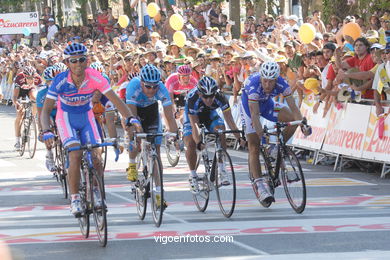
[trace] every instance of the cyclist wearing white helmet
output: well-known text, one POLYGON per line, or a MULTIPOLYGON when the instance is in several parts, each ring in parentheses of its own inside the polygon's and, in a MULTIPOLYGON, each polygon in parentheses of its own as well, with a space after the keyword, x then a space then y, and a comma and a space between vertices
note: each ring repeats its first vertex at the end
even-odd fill
MULTIPOLYGON (((161 101, 169 132, 177 133, 177 125, 173 115, 172 102, 167 89, 161 81, 161 74, 157 67, 147 63, 141 70, 139 76, 132 78, 126 88, 126 102, 133 114, 137 115, 140 120, 142 128, 137 130, 147 133, 154 133, 162 132, 162 123, 158 106, 158 101, 161 101)), ((127 179, 133 182, 138 179, 138 173, 136 165, 136 157, 138 153, 137 149, 133 149, 133 151, 129 152, 129 166, 127 169, 127 179)), ((162 137, 157 137, 155 141, 158 155, 160 155, 160 146, 162 142, 162 137)), ((161 186, 156 181, 156 191, 160 193, 161 186)), ((156 194, 157 205, 160 205, 160 195, 156 194)), ((164 203, 166 208, 167 206, 166 201, 164 203)))
MULTIPOLYGON (((275 122, 279 121, 286 122, 302 119, 302 115, 293 98, 291 89, 287 82, 280 76, 280 69, 278 64, 273 61, 267 61, 262 64, 259 72, 251 75, 246 82, 242 94, 242 112, 243 122, 246 127, 245 131, 247 138, 249 150, 248 157, 248 161, 249 167, 252 177, 256 183, 261 200, 265 202, 275 201, 270 191, 267 180, 261 176, 259 157, 259 148, 263 133, 263 128, 260 121, 260 116, 268 120, 275 122), (287 105, 278 102, 274 102, 273 98, 281 94, 285 97, 287 105)), ((285 128, 284 139, 286 142, 291 138, 297 126, 293 126, 285 128)))
MULTIPOLYGON (((184 122, 183 131, 184 141, 187 148, 186 153, 186 157, 190 170, 189 180, 190 184, 191 192, 195 194, 199 192, 198 177, 196 170, 196 162, 197 158, 196 149, 201 150, 205 147, 201 141, 200 132, 200 125, 203 124, 209 131, 216 132, 218 129, 225 130, 225 124, 223 119, 217 114, 217 109, 221 109, 225 120, 231 130, 238 130, 232 116, 229 104, 224 95, 220 92, 216 81, 211 77, 205 76, 200 79, 196 88, 192 89, 187 95, 185 104, 184 115, 184 122)), ((227 180, 225 165, 221 162, 218 168, 221 180, 224 185, 230 185, 228 178, 227 180)), ((245 145, 245 140, 241 139, 239 134, 235 133, 236 138, 241 140, 240 145, 245 145)), ((223 135, 221 141, 223 147, 226 148, 226 141, 223 135)))
MULTIPOLYGON (((36 99, 36 103, 38 115, 39 140, 43 142, 43 136, 41 122, 41 114, 45 99, 50 85, 54 78, 61 72, 60 68, 53 66, 49 66, 44 70, 43 75, 45 82, 38 87, 38 91, 36 99)), ((55 166, 54 157, 52 151, 52 147, 46 146, 47 151, 46 156, 46 162, 45 160, 46 167, 49 171, 54 172, 55 170, 55 166)), ((54 122, 57 110, 56 105, 50 115, 53 122, 54 122)))
MULTIPOLYGON (((109 84, 105 78, 100 75, 96 70, 87 67, 87 48, 83 45, 79 43, 71 43, 64 49, 65 62, 69 70, 56 76, 49 88, 43 108, 41 121, 43 130, 43 138, 45 143, 48 147, 52 147, 54 139, 54 135, 51 130, 50 125, 50 114, 57 100, 59 104, 57 111, 56 121, 63 146, 67 148, 83 145, 87 143, 92 144, 100 143, 100 138, 92 110, 91 101, 94 91, 97 90, 106 96, 118 109, 121 114, 126 118, 129 127, 132 114, 127 107, 111 89, 109 84)), ((82 151, 73 151, 69 153, 69 185, 71 197, 71 211, 77 218, 83 214, 84 208, 81 202, 79 191, 80 175, 80 166, 82 151)), ((102 175, 102 168, 100 154, 100 149, 94 149, 93 154, 93 159, 95 167, 98 173, 102 175)), ((101 201, 97 188, 94 188, 95 198, 97 202, 101 201)))

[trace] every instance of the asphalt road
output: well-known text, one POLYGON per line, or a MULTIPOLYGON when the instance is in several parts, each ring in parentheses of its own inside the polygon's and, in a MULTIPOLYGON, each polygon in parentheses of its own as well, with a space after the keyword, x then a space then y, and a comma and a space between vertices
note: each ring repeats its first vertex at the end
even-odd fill
POLYGON ((0 106, 0 232, 0 241, 7 243, 16 259, 187 259, 206 258, 241 259, 390 259, 390 210, 389 179, 380 179, 378 173, 362 173, 356 168, 348 169, 341 173, 333 171, 331 166, 312 166, 302 161, 308 190, 308 204, 303 214, 296 214, 288 204, 282 188, 277 188, 276 203, 269 208, 263 208, 256 199, 247 176, 247 152, 230 151, 235 167, 238 188, 236 209, 230 220, 223 217, 218 206, 215 193, 211 194, 211 202, 205 214, 198 212, 192 200, 192 196, 188 190, 188 169, 183 155, 176 168, 169 167, 163 153, 165 195, 169 205, 160 228, 154 226, 149 208, 144 221, 139 220, 135 208, 134 199, 124 172, 127 162, 126 156, 122 155, 118 163, 113 162, 114 155, 110 154, 105 179, 109 212, 108 217, 109 240, 106 248, 101 248, 94 234, 87 240, 82 237, 76 219, 70 214, 67 200, 63 199, 60 187, 52 175, 45 168, 44 162, 45 152, 40 142, 35 158, 19 157, 13 149, 13 119, 15 115, 12 107, 0 106), (181 242, 173 242, 174 236, 182 236, 181 242))

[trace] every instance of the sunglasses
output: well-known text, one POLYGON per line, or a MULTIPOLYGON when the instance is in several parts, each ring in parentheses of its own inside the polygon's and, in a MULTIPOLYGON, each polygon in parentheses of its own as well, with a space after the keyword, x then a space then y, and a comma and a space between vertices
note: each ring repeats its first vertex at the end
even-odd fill
POLYGON ((82 63, 86 62, 87 58, 85 57, 82 57, 78 58, 69 58, 68 61, 73 64, 76 64, 78 62, 82 63))
POLYGON ((143 82, 144 87, 146 87, 148 89, 157 89, 159 85, 157 84, 159 83, 149 83, 143 82))
POLYGON ((215 94, 208 95, 202 94, 203 98, 206 99, 211 99, 215 97, 215 94))

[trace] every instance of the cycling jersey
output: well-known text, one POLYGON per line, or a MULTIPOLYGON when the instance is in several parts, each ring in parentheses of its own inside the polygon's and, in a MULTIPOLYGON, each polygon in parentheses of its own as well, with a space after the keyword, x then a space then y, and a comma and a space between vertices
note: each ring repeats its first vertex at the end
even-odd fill
POLYGON ((229 110, 230 108, 229 104, 225 97, 222 93, 218 92, 217 93, 211 106, 211 107, 206 106, 203 102, 201 98, 197 89, 195 88, 188 93, 187 98, 185 105, 184 119, 183 130, 183 136, 188 136, 192 134, 192 130, 189 115, 197 115, 199 119, 199 123, 204 124, 208 131, 214 131, 215 126, 224 126, 224 121, 218 114, 216 110, 220 108, 223 112, 229 110))
POLYGON ((215 95, 214 101, 210 107, 206 106, 199 95, 199 91, 195 88, 190 91, 187 96, 187 100, 185 105, 185 109, 188 114, 194 115, 198 115, 201 113, 205 112, 209 112, 218 108, 220 108, 223 112, 229 109, 230 109, 229 103, 225 97, 221 92, 217 92, 216 97, 215 95))
POLYGON ((14 83, 15 81, 15 88, 19 88, 27 90, 33 89, 40 85, 41 83, 42 85, 42 79, 39 75, 35 74, 34 76, 34 80, 32 85, 27 85, 27 82, 26 75, 22 73, 19 73, 15 78, 14 83))
MULTIPOLYGON (((44 103, 48 90, 49 86, 47 84, 43 84, 38 87, 38 90, 36 98, 36 104, 37 108, 43 108, 44 103)), ((51 115, 53 117, 55 117, 57 111, 56 108, 52 110, 51 115)))
POLYGON ((177 73, 173 73, 167 78, 165 84, 169 92, 174 94, 176 95, 183 94, 187 94, 189 90, 190 90, 196 87, 197 83, 197 81, 195 77, 191 75, 190 74, 190 79, 189 84, 185 85, 182 85, 179 80, 179 74, 177 73))
POLYGON ((73 113, 87 113, 92 107, 92 103, 91 101, 95 90, 99 90, 103 94, 104 94, 111 90, 110 86, 107 80, 97 71, 91 68, 87 68, 85 71, 85 78, 79 89, 74 85, 72 80, 69 71, 63 72, 57 75, 49 89, 46 97, 55 100, 59 98, 60 104, 60 109, 66 112, 73 113))
POLYGON ((154 96, 150 98, 146 96, 143 92, 141 85, 141 81, 139 77, 134 77, 129 83, 126 87, 126 104, 130 104, 135 105, 138 107, 146 107, 151 105, 155 103, 159 100, 162 102, 162 106, 173 105, 167 89, 163 83, 161 82, 158 83, 159 85, 157 92, 154 96))
POLYGON ((272 98, 281 94, 285 97, 290 96, 292 93, 291 89, 287 82, 281 77, 279 76, 276 81, 275 87, 271 93, 265 93, 263 88, 261 84, 261 78, 260 73, 254 73, 247 79, 245 83, 244 90, 242 93, 242 105, 244 109, 245 113, 247 113, 250 117, 249 103, 258 103, 261 110, 267 110, 267 108, 272 109, 272 106, 266 106, 274 103, 268 101, 273 99, 272 98))

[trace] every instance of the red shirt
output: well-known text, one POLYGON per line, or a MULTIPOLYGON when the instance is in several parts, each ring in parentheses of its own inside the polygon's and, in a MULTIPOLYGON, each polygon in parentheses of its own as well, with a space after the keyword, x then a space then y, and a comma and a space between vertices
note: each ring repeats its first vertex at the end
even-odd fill
MULTIPOLYGON (((361 59, 360 59, 356 56, 350 58, 345 61, 352 67, 358 68, 361 71, 368 71, 372 69, 375 65, 372 59, 371 54, 368 54, 361 59)), ((364 92, 363 93, 362 97, 366 99, 374 99, 374 90, 370 89, 369 89, 364 92)))
POLYGON ((326 79, 332 81, 336 78, 336 74, 333 67, 333 65, 332 63, 329 67, 327 74, 326 79))
POLYGON ((42 81, 41 77, 37 74, 34 75, 34 78, 33 85, 27 85, 27 82, 25 74, 21 73, 19 73, 16 77, 14 81, 15 83, 15 87, 21 87, 19 88, 28 90, 34 88, 42 83, 42 81))
POLYGON ((361 71, 368 71, 372 69, 375 65, 372 59, 371 54, 368 54, 361 59, 360 59, 356 56, 350 58, 345 61, 352 67, 358 68, 361 71))

